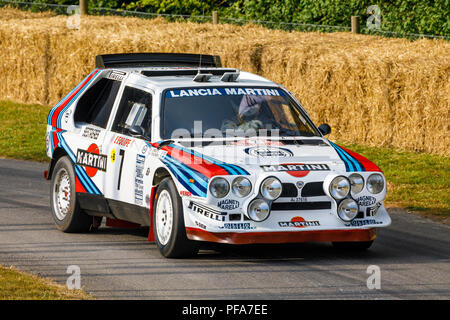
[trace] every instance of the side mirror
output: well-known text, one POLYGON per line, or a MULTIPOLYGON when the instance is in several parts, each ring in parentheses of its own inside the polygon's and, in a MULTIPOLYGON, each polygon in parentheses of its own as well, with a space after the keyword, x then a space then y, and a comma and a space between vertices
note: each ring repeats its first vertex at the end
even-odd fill
POLYGON ((144 135, 144 131, 142 127, 138 126, 133 126, 128 129, 128 132, 133 136, 142 137, 144 135))
POLYGON ((324 136, 330 134, 331 132, 331 127, 327 124, 321 124, 318 128, 319 130, 324 136))

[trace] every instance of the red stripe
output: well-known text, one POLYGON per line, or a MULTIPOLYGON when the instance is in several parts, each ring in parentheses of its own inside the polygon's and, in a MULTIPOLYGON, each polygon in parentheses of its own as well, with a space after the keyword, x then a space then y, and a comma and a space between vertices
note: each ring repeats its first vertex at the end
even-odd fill
POLYGON ((76 192, 82 193, 86 193, 86 191, 84 187, 82 185, 77 177, 76 178, 76 192))
POLYGON ((185 152, 182 150, 168 146, 165 146, 160 149, 168 152, 170 156, 204 175, 209 178, 218 175, 228 175, 228 173, 225 169, 200 157, 198 157, 188 152, 185 152))
POLYGON ((345 148, 346 147, 338 146, 341 148, 357 160, 359 161, 366 171, 371 171, 382 172, 382 170, 376 165, 373 162, 362 156, 357 153, 345 148))
POLYGON ((148 239, 149 242, 153 242, 155 241, 154 232, 153 212, 154 201, 155 199, 155 195, 157 187, 155 186, 151 188, 150 201, 150 206, 149 210, 150 214, 150 226, 149 230, 148 239))
POLYGON ((53 114, 51 123, 53 127, 57 127, 57 119, 61 111, 68 103, 87 83, 98 73, 99 69, 97 69, 94 73, 85 80, 80 87, 69 96, 54 112, 53 114))

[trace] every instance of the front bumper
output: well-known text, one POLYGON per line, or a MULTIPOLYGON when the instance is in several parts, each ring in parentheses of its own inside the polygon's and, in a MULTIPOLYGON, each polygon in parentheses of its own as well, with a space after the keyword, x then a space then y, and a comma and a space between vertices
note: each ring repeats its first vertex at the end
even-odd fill
POLYGON ((186 227, 186 236, 191 240, 231 244, 264 244, 287 243, 314 242, 331 242, 370 241, 376 239, 377 229, 373 228, 369 229, 331 230, 306 231, 258 232, 210 232, 197 228, 186 227))

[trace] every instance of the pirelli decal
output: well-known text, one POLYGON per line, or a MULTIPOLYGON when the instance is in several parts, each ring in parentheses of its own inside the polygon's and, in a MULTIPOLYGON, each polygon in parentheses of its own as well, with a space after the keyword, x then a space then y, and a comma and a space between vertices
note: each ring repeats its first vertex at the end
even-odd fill
POLYGON ((106 171, 107 163, 107 156, 102 154, 95 153, 95 150, 94 152, 90 152, 85 150, 78 149, 77 152, 77 164, 83 166, 98 169, 96 170, 106 171))
POLYGON ((225 221, 225 219, 226 213, 220 212, 212 209, 208 207, 191 201, 189 204, 188 208, 193 211, 213 220, 220 221, 225 221))
POLYGON ((279 165, 264 165, 260 167, 266 172, 272 172, 303 171, 329 171, 330 169, 328 165, 324 164, 283 164, 279 165))

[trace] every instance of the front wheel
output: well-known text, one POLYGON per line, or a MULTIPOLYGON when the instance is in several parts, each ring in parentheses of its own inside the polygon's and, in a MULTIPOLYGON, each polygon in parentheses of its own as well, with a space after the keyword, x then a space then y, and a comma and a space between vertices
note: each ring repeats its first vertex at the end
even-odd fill
POLYGON ((374 241, 372 240, 370 241, 350 242, 334 242, 332 243, 335 248, 340 250, 355 251, 364 251, 370 248, 374 241))
POLYGON ((176 186, 170 178, 166 178, 159 185, 156 193, 154 209, 153 210, 154 234, 156 243, 161 254, 168 258, 179 258, 193 256, 198 252, 198 243, 187 239, 186 235, 182 202, 180 197, 177 192, 176 186))

